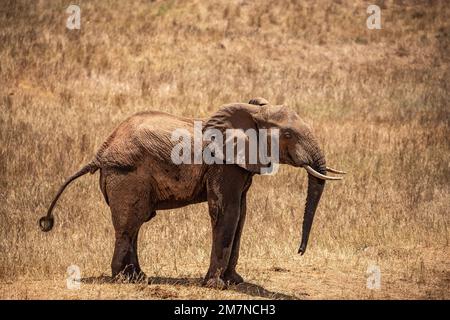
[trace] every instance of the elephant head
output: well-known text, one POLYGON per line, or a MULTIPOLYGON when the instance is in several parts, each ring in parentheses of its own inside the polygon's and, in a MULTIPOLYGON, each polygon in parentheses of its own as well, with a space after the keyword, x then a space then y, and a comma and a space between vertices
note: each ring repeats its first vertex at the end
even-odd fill
MULTIPOLYGON (((231 104, 223 106, 220 110, 207 121, 204 127, 204 131, 211 128, 219 130, 223 133, 226 129, 239 129, 245 131, 249 129, 267 129, 269 133, 273 129, 278 129, 279 139, 279 163, 306 169, 308 173, 308 188, 302 228, 302 238, 298 253, 303 255, 306 249, 316 209, 320 200, 326 180, 341 180, 341 177, 328 176, 327 171, 344 175, 344 172, 327 167, 324 154, 315 137, 310 126, 306 123, 294 112, 285 106, 277 106, 271 105, 263 98, 251 99, 249 104, 231 104)), ((260 173, 263 164, 250 165, 246 163, 239 166, 254 173, 260 173)))

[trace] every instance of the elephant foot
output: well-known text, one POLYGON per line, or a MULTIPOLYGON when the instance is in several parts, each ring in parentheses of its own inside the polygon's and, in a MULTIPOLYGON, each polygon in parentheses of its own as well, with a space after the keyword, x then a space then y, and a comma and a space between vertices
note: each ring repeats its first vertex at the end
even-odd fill
POLYGON ((212 277, 210 278, 205 278, 203 282, 203 285, 208 288, 212 288, 216 289, 223 290, 227 288, 225 281, 219 277, 212 277))
POLYGON ((114 279, 119 282, 136 283, 146 281, 147 277, 145 273, 138 267, 132 266, 133 265, 126 267, 123 271, 113 276, 114 279))
POLYGON ((224 275, 224 279, 226 283, 232 285, 236 285, 244 282, 244 280, 234 269, 233 271, 227 272, 224 275))

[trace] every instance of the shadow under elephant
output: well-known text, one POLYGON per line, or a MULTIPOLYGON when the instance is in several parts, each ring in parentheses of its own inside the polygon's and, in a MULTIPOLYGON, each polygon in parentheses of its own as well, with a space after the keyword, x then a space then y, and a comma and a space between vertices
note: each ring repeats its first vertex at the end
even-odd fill
MULTIPOLYGON (((299 300, 299 297, 269 290, 259 285, 247 282, 229 286, 227 290, 231 290, 237 292, 251 296, 269 299, 286 300, 299 300)), ((151 285, 174 285, 201 287, 203 282, 203 278, 175 277, 160 277, 152 276, 154 277, 149 277, 142 281, 137 282, 141 284, 144 283, 151 285)), ((122 283, 111 277, 103 275, 98 277, 88 277, 81 280, 82 283, 91 284, 114 283, 122 283)), ((303 293, 300 295, 306 296, 309 294, 303 293)))

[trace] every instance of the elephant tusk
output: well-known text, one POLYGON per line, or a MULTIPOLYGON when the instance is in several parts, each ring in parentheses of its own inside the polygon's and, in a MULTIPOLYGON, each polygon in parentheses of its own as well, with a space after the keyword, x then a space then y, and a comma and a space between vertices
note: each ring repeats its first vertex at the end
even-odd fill
POLYGON ((307 165, 304 165, 304 167, 308 173, 320 179, 327 180, 342 180, 342 177, 333 177, 324 175, 316 171, 311 167, 307 165))
POLYGON ((332 173, 341 174, 345 174, 348 172, 342 171, 328 167, 326 167, 326 170, 332 173))

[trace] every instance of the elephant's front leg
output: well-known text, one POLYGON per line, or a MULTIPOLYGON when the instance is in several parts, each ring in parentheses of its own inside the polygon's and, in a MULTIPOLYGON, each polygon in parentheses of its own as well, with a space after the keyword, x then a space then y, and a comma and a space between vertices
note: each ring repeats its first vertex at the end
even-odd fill
POLYGON ((211 217, 212 229, 212 246, 210 262, 210 266, 204 281, 205 286, 220 288, 225 288, 225 273, 228 268, 235 238, 236 231, 239 223, 240 213, 240 207, 241 189, 236 187, 236 185, 231 186, 216 186, 208 187, 208 198, 209 212, 211 217))
POLYGON ((233 248, 233 244, 240 214, 239 202, 235 203, 231 202, 223 205, 210 205, 210 211, 212 222, 213 235, 212 236, 212 246, 210 262, 210 266, 205 279, 206 286, 210 287, 223 288, 226 286, 224 276, 229 264, 230 258, 233 248))
POLYGON ((228 266, 224 274, 224 279, 227 283, 235 285, 244 282, 244 279, 236 272, 236 268, 239 257, 240 244, 241 236, 243 228, 245 222, 246 212, 246 192, 241 196, 240 214, 232 249, 230 257, 228 266))

